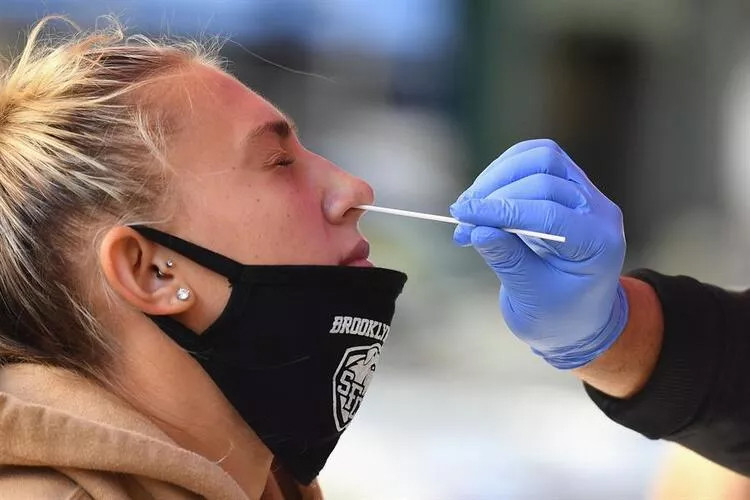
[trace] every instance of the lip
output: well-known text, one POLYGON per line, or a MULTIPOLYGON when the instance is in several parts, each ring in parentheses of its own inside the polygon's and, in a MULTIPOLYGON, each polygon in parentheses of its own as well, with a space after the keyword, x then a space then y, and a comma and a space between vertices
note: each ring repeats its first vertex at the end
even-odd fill
POLYGON ((360 259, 344 264, 348 267, 374 267, 373 263, 367 259, 360 259))
POLYGON ((372 267, 372 263, 368 259, 370 251, 370 244, 364 239, 359 241, 344 259, 339 264, 343 266, 368 267, 372 267))

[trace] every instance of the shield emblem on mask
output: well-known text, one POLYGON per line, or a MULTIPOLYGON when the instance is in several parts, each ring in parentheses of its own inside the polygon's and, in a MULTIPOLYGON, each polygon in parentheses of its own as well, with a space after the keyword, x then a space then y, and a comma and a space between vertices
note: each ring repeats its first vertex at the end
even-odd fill
POLYGON ((380 356, 380 344, 375 344, 370 346, 353 347, 346 350, 334 375, 333 384, 333 394, 334 398, 333 405, 335 423, 338 431, 343 431, 347 426, 359 408, 367 388, 374 373, 380 356))

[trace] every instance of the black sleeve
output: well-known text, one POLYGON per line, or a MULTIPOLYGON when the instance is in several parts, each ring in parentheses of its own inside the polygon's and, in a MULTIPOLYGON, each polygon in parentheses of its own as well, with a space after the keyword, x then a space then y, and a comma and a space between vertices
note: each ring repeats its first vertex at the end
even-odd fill
POLYGON ((652 439, 665 439, 679 443, 713 461, 750 477, 750 292, 731 292, 682 276, 671 277, 647 270, 637 270, 629 275, 652 285, 661 301, 664 319, 664 337, 661 352, 652 376, 641 391, 629 399, 613 398, 586 384, 586 391, 603 412, 615 421, 652 439))

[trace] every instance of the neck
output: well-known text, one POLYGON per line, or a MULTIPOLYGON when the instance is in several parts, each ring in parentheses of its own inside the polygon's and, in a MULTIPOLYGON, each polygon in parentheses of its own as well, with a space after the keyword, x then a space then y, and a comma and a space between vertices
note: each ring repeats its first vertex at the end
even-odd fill
POLYGON ((272 456, 270 452, 234 409, 198 363, 174 343, 145 316, 139 314, 119 323, 127 326, 127 332, 119 336, 122 352, 117 370, 124 393, 120 395, 148 417, 179 445, 218 463, 240 486, 250 498, 260 498, 270 471, 272 456))

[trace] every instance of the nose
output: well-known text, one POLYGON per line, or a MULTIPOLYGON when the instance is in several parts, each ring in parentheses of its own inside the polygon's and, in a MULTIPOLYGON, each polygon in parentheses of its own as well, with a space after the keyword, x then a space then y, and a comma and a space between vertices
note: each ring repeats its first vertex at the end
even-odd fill
POLYGON ((325 160, 330 168, 330 175, 324 190, 323 209, 327 220, 333 224, 340 224, 350 221, 357 221, 363 212, 352 208, 362 204, 372 204, 374 200, 374 192, 372 188, 366 181, 343 170, 334 164, 325 160))

